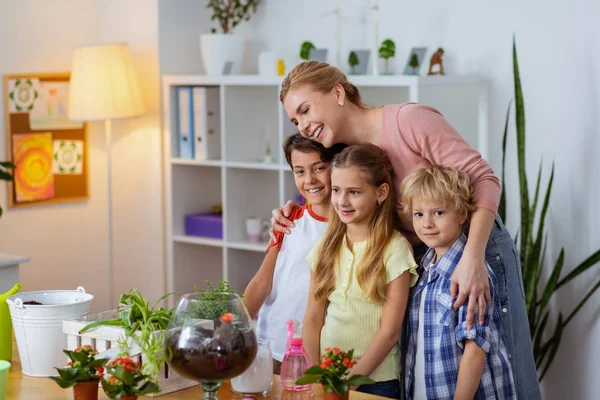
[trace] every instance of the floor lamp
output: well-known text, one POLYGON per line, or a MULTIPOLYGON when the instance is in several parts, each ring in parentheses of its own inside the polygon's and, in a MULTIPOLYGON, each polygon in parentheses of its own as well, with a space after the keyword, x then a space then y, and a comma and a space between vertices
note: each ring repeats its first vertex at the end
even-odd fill
POLYGON ((111 134, 111 121, 117 119, 139 116, 145 113, 145 109, 135 70, 133 64, 130 50, 128 44, 113 44, 109 45, 77 48, 74 53, 73 57, 69 91, 68 116, 70 120, 87 122, 104 120, 105 124, 108 191, 108 220, 109 284, 110 306, 113 307, 113 232, 112 209, 111 134))

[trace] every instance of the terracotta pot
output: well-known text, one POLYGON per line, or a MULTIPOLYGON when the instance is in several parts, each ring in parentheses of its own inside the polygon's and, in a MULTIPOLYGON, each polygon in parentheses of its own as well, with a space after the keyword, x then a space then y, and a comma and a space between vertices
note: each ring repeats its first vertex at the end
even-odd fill
POLYGON ((74 400, 97 400, 98 396, 99 380, 91 380, 93 381, 80 382, 76 384, 73 388, 74 396, 74 400))
POLYGON ((349 391, 344 394, 345 395, 340 395, 335 392, 328 393, 326 390, 325 386, 323 384, 323 392, 324 400, 348 400, 349 396, 349 391))

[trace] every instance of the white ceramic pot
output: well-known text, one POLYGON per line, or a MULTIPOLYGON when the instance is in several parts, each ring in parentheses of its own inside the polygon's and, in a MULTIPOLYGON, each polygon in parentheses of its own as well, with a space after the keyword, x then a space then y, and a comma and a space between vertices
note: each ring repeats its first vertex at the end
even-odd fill
POLYGON ((62 320, 87 315, 90 311, 93 295, 86 293, 84 287, 78 287, 77 290, 52 290, 21 293, 8 297, 7 302, 9 307, 22 367, 22 374, 41 377, 59 375, 54 367, 64 367, 67 360, 62 350, 67 348, 67 338, 62 331, 62 320), (36 301, 44 305, 25 305, 29 301, 36 301))
POLYGON ((202 59, 206 75, 219 75, 240 74, 242 69, 242 64, 244 48, 244 37, 230 34, 202 34, 200 37, 200 47, 202 59))

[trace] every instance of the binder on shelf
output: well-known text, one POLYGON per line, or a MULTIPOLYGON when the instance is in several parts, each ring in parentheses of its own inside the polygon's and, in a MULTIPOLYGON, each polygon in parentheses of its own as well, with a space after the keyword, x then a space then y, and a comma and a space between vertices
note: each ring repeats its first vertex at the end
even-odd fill
POLYGON ((194 87, 192 99, 193 103, 193 124, 194 158, 199 161, 212 160, 220 159, 220 138, 219 87, 194 87))
POLYGON ((178 147, 178 157, 185 159, 194 159, 194 151, 193 134, 192 130, 194 125, 193 118, 193 110, 192 87, 183 87, 177 87, 178 119, 177 127, 178 147))

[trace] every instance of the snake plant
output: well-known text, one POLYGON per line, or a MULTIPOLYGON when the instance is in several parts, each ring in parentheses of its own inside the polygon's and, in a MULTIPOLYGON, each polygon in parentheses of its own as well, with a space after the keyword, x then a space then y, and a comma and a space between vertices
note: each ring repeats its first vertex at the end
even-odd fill
MULTIPOLYGON (((545 219, 548 209, 554 175, 554 162, 552 165, 546 190, 538 213, 538 200, 540 200, 540 183, 542 175, 542 165, 539 166, 532 204, 530 200, 525 161, 525 108, 518 63, 515 40, 513 36, 513 61, 515 96, 516 136, 521 216, 519 232, 515 239, 520 249, 520 257, 531 336, 536 365, 541 382, 556 355, 564 329, 600 286, 600 279, 595 282, 589 291, 582 296, 578 304, 565 318, 560 310, 554 327, 548 324, 550 312, 548 308, 549 302, 556 291, 599 263, 600 259, 600 249, 573 268, 569 268, 570 272, 561 278, 565 257, 565 251, 562 247, 554 265, 546 262, 546 246, 545 219), (552 266, 548 278, 542 277, 542 271, 546 265, 552 266), (537 226, 537 232, 534 228, 535 221, 537 226)), ((502 219, 506 221, 506 196, 504 192, 504 176, 507 132, 512 102, 508 107, 504 129, 502 165, 502 191, 499 212, 502 219)))

